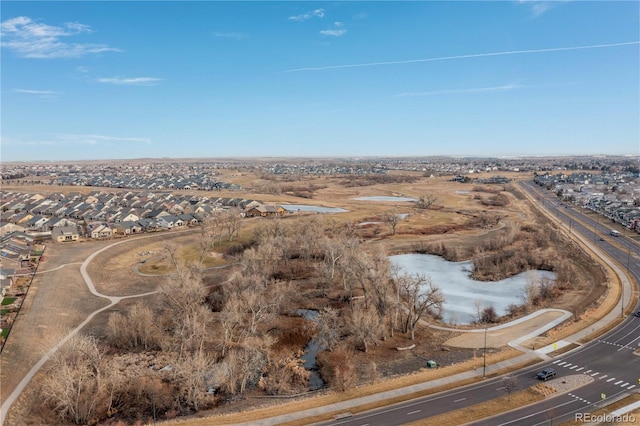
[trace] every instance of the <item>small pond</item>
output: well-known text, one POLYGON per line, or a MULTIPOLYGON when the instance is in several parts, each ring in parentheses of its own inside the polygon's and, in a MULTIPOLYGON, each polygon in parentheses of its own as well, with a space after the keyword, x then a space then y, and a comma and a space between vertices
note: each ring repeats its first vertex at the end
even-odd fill
POLYGON ((402 271, 410 274, 421 273, 428 275, 433 283, 443 291, 445 298, 445 302, 443 306, 443 321, 455 324, 467 324, 473 321, 476 311, 476 304, 481 303, 481 310, 492 305, 500 316, 505 314, 510 304, 522 304, 522 295, 527 283, 528 274, 535 274, 536 280, 545 277, 555 279, 555 274, 548 271, 530 271, 519 274, 500 281, 475 281, 469 276, 473 266, 472 261, 458 262, 449 262, 439 256, 423 254, 406 254, 402 255, 390 256, 391 262, 399 267, 402 271))
POLYGON ((414 202, 418 200, 410 197, 390 196, 364 196, 362 197, 353 198, 353 200, 366 201, 384 201, 395 202, 393 201, 400 202, 414 202))
POLYGON ((347 212, 347 210, 340 208, 326 207, 309 205, 287 204, 280 204, 281 207, 290 212, 306 212, 329 213, 338 213, 347 212))

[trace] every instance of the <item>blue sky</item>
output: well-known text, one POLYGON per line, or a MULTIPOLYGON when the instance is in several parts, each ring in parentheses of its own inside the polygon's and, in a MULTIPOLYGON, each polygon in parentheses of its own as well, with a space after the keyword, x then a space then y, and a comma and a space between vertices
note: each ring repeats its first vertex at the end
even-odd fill
POLYGON ((2 2, 1 9, 1 155, 2 161, 109 159, 152 157, 306 156, 356 156, 640 154, 640 2, 574 1, 270 2, 96 2, 2 2))

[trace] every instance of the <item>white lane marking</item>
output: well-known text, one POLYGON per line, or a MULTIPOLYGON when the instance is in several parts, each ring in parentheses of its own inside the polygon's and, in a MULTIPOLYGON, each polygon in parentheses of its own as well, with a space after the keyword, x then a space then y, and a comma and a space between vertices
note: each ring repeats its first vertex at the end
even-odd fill
POLYGON ((600 374, 599 372, 596 372, 590 375, 593 377, 594 377, 600 374))
POLYGON ((622 380, 617 381, 619 382, 614 383, 614 385, 618 385, 624 381, 622 380))
POLYGON ((411 415, 416 414, 422 411, 420 410, 414 410, 416 411, 412 411, 405 414, 407 415, 411 415))
POLYGON ((575 371, 578 372, 584 369, 584 367, 580 367, 580 368, 575 371))
MULTIPOLYGON (((531 414, 514 420, 503 423, 497 426, 505 426, 514 423, 520 423, 524 420, 540 414, 537 412, 532 414, 531 414)), ((575 399, 571 399, 571 400, 565 403, 552 407, 556 409, 565 405, 572 404, 576 402, 576 400, 575 399)))
POLYGON ((627 388, 627 389, 631 390, 632 389, 637 385, 632 385, 627 388))
POLYGON ((458 399, 453 401, 454 402, 460 402, 465 400, 468 398, 462 398, 458 399))
POLYGON ((577 365, 573 365, 570 369, 571 370, 573 370, 577 368, 578 366, 577 365))
POLYGON ((609 378, 611 379, 607 380, 607 384, 608 383, 612 381, 617 379, 613 378, 609 378))

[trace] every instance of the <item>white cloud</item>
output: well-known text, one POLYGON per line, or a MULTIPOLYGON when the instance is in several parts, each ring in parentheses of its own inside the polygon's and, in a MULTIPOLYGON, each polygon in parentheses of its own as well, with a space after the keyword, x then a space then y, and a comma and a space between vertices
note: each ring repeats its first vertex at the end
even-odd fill
POLYGON ((332 30, 321 30, 319 33, 326 36, 331 36, 338 37, 342 36, 347 33, 347 29, 334 29, 332 30))
POLYGON ((76 66, 76 71, 80 73, 87 73, 89 70, 89 68, 85 66, 78 66, 77 68, 76 66))
POLYGON ((325 36, 340 37, 347 33, 347 30, 343 28, 345 24, 339 21, 335 21, 334 25, 337 29, 333 29, 323 30, 319 32, 320 34, 325 36))
POLYGON ((31 94, 36 95, 49 96, 58 95, 61 93, 49 90, 45 90, 23 89, 14 89, 13 91, 16 93, 31 94))
POLYGON ((489 87, 477 88, 459 89, 439 90, 435 91, 419 92, 407 92, 398 94, 397 96, 404 97, 409 97, 428 96, 446 94, 456 94, 479 93, 499 92, 503 92, 516 89, 523 88, 524 86, 516 84, 508 84, 508 85, 489 87))
POLYGON ((86 144, 95 145, 101 143, 137 143, 150 144, 151 142, 149 138, 129 137, 120 137, 104 135, 90 134, 55 134, 56 139, 61 142, 69 144, 86 144))
POLYGON ((0 24, 0 35, 2 39, 1 46, 14 52, 17 56, 25 58, 37 58, 42 59, 80 57, 89 54, 93 54, 111 51, 119 52, 122 50, 103 44, 77 43, 68 43, 61 40, 65 37, 69 37, 83 33, 91 33, 90 27, 76 22, 63 24, 65 26, 53 26, 36 22, 28 17, 22 16, 6 20, 0 24))
POLYGON ((591 45, 570 47, 564 47, 524 50, 484 53, 430 58, 406 60, 365 63, 334 65, 319 67, 311 67, 292 69, 283 72, 288 72, 313 71, 334 69, 364 67, 392 65, 418 63, 477 58, 482 57, 501 56, 522 54, 545 53, 550 52, 569 51, 593 49, 617 47, 640 44, 640 41, 625 42, 608 44, 591 45))
POLYGON ((300 22, 305 21, 313 17, 323 18, 325 13, 325 10, 321 8, 312 11, 306 12, 306 13, 294 16, 291 16, 287 19, 290 20, 300 22))
POLYGON ((146 86, 155 85, 163 81, 163 79, 152 77, 139 77, 129 78, 113 77, 111 78, 99 78, 97 81, 101 83, 117 85, 131 85, 146 86))
POLYGON ((547 11, 561 3, 567 2, 568 0, 541 1, 539 0, 518 0, 518 3, 528 6, 531 14, 535 18, 541 16, 547 11))

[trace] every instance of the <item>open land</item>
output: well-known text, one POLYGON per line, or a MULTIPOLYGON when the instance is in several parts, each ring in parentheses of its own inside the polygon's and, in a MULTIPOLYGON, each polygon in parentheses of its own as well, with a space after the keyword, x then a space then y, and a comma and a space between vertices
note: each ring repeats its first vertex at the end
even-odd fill
MULTIPOLYGON (((355 228, 366 250, 381 246, 388 254, 418 251, 436 252, 444 247, 449 258, 457 260, 472 258, 476 249, 487 241, 498 239, 509 229, 525 229, 532 224, 553 229, 554 225, 542 216, 515 189, 468 183, 450 182, 443 178, 426 178, 415 172, 412 182, 358 186, 344 185, 351 177, 308 177, 299 186, 318 188, 311 199, 301 199, 292 195, 229 191, 228 196, 243 196, 281 203, 308 204, 346 208, 348 213, 321 216, 326 229, 350 223, 369 222, 373 224, 355 228), (434 208, 417 209, 413 203, 355 201, 354 197, 388 195, 419 198, 428 193, 436 195, 438 202, 434 208), (408 213, 408 217, 399 223, 394 236, 385 220, 390 212, 408 213), (483 201, 497 194, 506 194, 510 202, 503 206, 486 205, 483 201)), ((69 265, 37 276, 1 357, 2 400, 16 387, 19 380, 44 353, 67 332, 108 301, 90 295, 79 274, 79 264, 89 255, 112 241, 50 245, 40 269, 44 271, 65 264, 69 265)), ((416 331, 414 350, 397 351, 413 342, 400 332, 379 341, 366 352, 356 350, 349 353, 355 365, 376 366, 375 381, 401 386, 415 380, 417 373, 424 374, 425 360, 434 358, 451 373, 478 364, 478 334, 437 330, 420 325, 416 331)), ((127 241, 100 254, 89 266, 88 271, 99 293, 115 296, 130 296, 158 290, 172 271, 164 251, 167 242, 179 246, 182 259, 192 257, 197 244, 198 230, 179 233, 161 233, 127 241)), ((553 258, 562 250, 562 257, 571 259, 577 284, 542 305, 584 314, 607 295, 607 276, 579 246, 566 240, 561 233, 552 231, 555 241, 547 246, 537 248, 541 254, 553 258)), ((8 413, 7 424, 37 423, 51 414, 46 408, 33 410, 38 386, 47 370, 43 369, 8 413)), ((214 286, 228 279, 234 268, 235 259, 222 255, 230 243, 213 248, 205 266, 205 285, 214 286)), ((519 336, 551 318, 554 314, 544 314, 534 321, 490 336, 490 360, 512 355, 514 350, 499 348, 515 336, 519 336)), ((295 301, 300 307, 318 309, 339 298, 340 288, 335 288, 325 299, 312 291, 313 286, 301 279, 298 284, 304 297, 295 301)), ((113 312, 126 313, 136 300, 129 299, 96 316, 83 332, 104 339, 108 315, 113 312)), ((221 404, 207 412, 213 415, 252 408, 257 400, 246 397, 260 394, 259 390, 249 388, 243 398, 235 398, 233 404, 221 404)), ((272 329, 306 328, 304 319, 279 315, 270 325, 272 329)), ((246 219, 237 243, 250 240, 253 231, 271 219, 246 219)), ((244 174, 234 178, 245 187, 260 186, 257 177, 244 174)), ((163 302, 156 294, 143 297, 152 306, 160 308, 163 302)), ((41 191, 52 187, 43 186, 30 188, 18 187, 13 189, 41 191)), ((282 218, 284 223, 300 221, 300 216, 282 218)), ((331 352, 319 356, 330 365, 331 352)), ((361 373, 363 384, 372 378, 361 373)), ((522 179, 523 175, 515 173, 509 178, 522 179)), ((56 191, 79 189, 55 187, 56 191)), ((511 246, 517 246, 520 242, 516 239, 511 246)))

